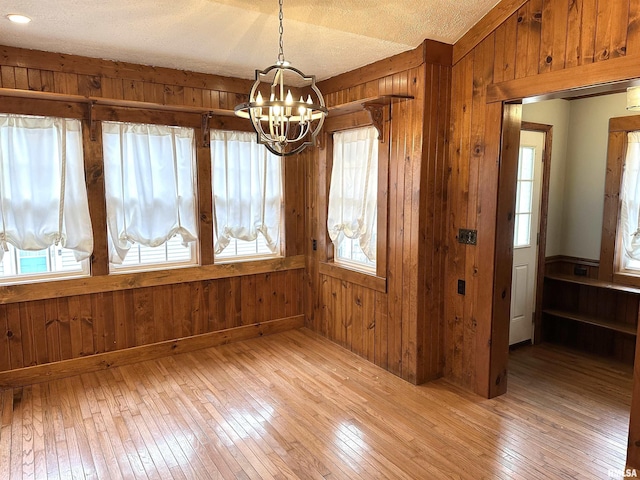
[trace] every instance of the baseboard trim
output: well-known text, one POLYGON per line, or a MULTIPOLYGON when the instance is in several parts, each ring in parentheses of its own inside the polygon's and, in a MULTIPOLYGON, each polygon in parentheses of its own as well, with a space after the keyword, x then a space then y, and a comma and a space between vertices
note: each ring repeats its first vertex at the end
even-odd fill
POLYGON ((98 371, 135 363, 198 350, 234 342, 282 332, 303 327, 305 315, 290 317, 198 335, 110 352, 72 359, 0 372, 0 390, 25 386, 80 374, 98 371))

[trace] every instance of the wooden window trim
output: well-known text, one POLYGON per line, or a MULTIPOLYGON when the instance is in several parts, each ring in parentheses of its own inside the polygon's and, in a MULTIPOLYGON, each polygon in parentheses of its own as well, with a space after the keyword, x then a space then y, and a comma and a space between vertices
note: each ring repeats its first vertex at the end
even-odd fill
POLYGON ((621 260, 621 242, 618 234, 620 225, 620 199, 622 175, 625 161, 627 145, 627 132, 640 130, 640 115, 634 116, 611 118, 609 122, 609 130, 605 184, 603 222, 601 242, 599 276, 600 280, 617 284, 640 286, 640 271, 636 274, 621 272, 618 267, 621 260))
POLYGON ((320 274, 347 281, 351 283, 383 293, 386 293, 387 289, 387 279, 376 275, 359 270, 351 269, 341 264, 337 264, 333 262, 323 262, 319 264, 319 272, 320 274))
POLYGON ((321 273, 348 281, 380 291, 386 292, 387 263, 388 213, 388 186, 390 126, 390 106, 384 109, 383 132, 378 151, 378 203, 376 268, 375 273, 370 273, 363 270, 356 270, 334 262, 334 248, 327 231, 328 200, 333 159, 333 134, 338 131, 374 125, 369 112, 363 111, 328 118, 324 126, 325 144, 320 153, 320 165, 324 165, 324 174, 319 178, 321 186, 324 182, 324 188, 321 195, 320 210, 322 229, 325 233, 322 243, 319 247, 323 254, 324 259, 320 263, 321 273))

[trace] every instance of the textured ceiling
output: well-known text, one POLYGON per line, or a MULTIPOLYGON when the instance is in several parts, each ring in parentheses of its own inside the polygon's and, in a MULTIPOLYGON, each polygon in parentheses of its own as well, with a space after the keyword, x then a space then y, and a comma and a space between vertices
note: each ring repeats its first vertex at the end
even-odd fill
MULTIPOLYGON (((73 54, 252 79, 255 68, 262 69, 275 62, 278 51, 278 0, 3 0, 0 4, 0 44, 73 54), (5 18, 8 13, 22 13, 34 19, 29 25, 15 25, 5 18)), ((296 67, 321 79, 330 77, 416 47, 426 38, 453 44, 494 6, 498 0, 320 0, 313 2, 306 0, 284 0, 284 50, 286 58, 296 67)))

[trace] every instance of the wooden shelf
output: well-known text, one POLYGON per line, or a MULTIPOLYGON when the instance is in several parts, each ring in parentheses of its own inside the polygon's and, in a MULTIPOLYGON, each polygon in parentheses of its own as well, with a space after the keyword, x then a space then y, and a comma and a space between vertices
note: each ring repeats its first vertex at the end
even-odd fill
POLYGON ((636 336, 636 327, 632 325, 613 322, 605 320, 595 317, 583 314, 553 309, 543 309, 543 313, 557 317, 563 318, 582 323, 592 325, 619 332, 631 335, 636 336))
POLYGON ((591 278, 572 275, 553 274, 549 274, 544 276, 547 279, 589 286, 606 289, 619 291, 634 294, 640 294, 640 288, 607 282, 591 278))

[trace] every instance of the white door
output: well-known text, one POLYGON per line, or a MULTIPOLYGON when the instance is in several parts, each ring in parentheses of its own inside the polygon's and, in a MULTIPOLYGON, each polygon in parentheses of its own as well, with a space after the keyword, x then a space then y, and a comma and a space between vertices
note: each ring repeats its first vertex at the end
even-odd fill
POLYGON ((533 335, 533 320, 535 297, 540 205, 541 200, 542 170, 542 160, 545 138, 545 134, 541 132, 523 130, 521 133, 517 183, 512 280, 511 315, 509 341, 509 345, 531 340, 533 335))

